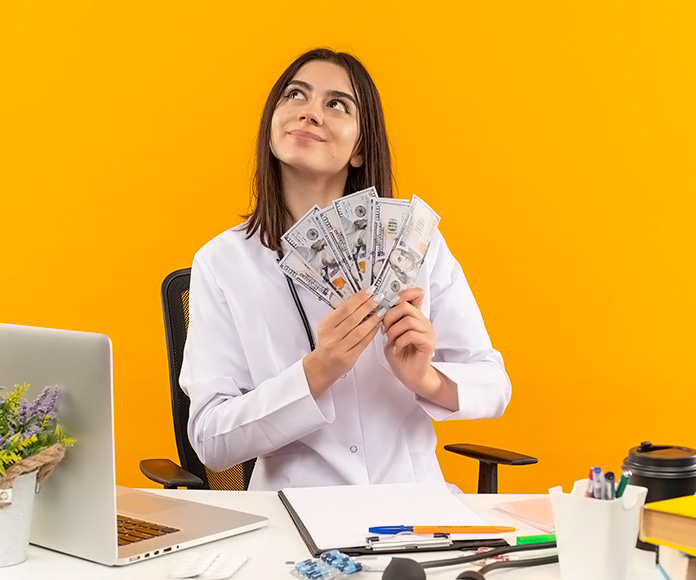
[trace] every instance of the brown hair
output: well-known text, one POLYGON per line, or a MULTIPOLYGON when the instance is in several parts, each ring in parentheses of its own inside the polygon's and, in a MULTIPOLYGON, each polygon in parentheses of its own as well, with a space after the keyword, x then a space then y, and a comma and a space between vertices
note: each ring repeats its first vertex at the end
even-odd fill
POLYGON ((289 83, 293 80, 298 70, 308 62, 317 60, 331 62, 346 70, 358 102, 360 123, 360 151, 364 163, 358 168, 349 166, 344 195, 372 186, 376 188, 381 197, 392 197, 392 183, 391 156, 380 96, 374 83, 366 69, 358 59, 351 55, 326 49, 314 49, 299 56, 283 73, 271 89, 263 111, 256 146, 256 168, 252 183, 252 197, 257 201, 254 208, 247 218, 247 238, 252 237, 258 230, 262 244, 275 251, 281 250, 280 239, 285 230, 287 210, 283 198, 280 179, 280 166, 270 147, 272 118, 276 107, 289 83))

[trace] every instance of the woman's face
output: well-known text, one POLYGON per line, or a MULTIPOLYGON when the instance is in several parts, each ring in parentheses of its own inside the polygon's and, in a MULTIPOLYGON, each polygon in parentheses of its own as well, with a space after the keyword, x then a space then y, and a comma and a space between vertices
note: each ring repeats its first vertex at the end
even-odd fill
POLYGON ((348 74, 342 67, 326 61, 311 61, 302 66, 286 88, 274 112, 271 125, 271 150, 282 165, 304 172, 314 173, 318 176, 333 177, 343 172, 347 173, 349 163, 358 168, 362 163, 362 157, 357 154, 357 146, 360 135, 357 99, 353 92, 348 74))

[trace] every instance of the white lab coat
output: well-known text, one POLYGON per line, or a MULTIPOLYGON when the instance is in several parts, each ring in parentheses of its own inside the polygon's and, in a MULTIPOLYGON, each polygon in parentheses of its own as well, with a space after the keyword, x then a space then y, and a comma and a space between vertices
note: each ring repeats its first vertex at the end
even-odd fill
MULTIPOLYGON (((500 354, 492 348, 479 311, 461 269, 438 232, 432 243, 416 284, 426 290, 423 310, 436 331, 436 349, 432 364, 458 385, 459 411, 451 412, 414 395, 395 378, 383 354, 385 338, 380 332, 359 358, 353 368, 316 400, 310 394, 301 360, 310 350, 306 333, 283 274, 277 268, 277 255, 261 244, 257 234, 249 240, 240 225, 214 238, 197 253, 193 261, 190 291, 190 323, 179 384, 191 399, 188 433, 192 445, 203 463, 216 472, 253 457, 258 457, 249 490, 276 490, 286 487, 444 480, 435 455, 436 439, 432 421, 500 417, 509 402, 511 389, 500 354)), ((331 309, 298 284, 297 289, 313 331, 331 309)))

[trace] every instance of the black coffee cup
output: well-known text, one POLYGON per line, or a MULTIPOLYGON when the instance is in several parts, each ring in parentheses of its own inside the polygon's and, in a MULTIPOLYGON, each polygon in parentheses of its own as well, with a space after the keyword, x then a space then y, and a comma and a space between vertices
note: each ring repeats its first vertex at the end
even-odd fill
POLYGON ((696 449, 686 447, 669 445, 654 445, 647 441, 639 446, 631 449, 622 464, 623 469, 632 471, 629 484, 643 486, 648 489, 646 503, 690 495, 696 493, 696 449))
MULTIPOLYGON (((696 494, 696 449, 687 447, 668 445, 655 445, 647 441, 630 450, 622 465, 623 470, 630 470, 632 474, 628 483, 648 488, 646 503, 696 494)), ((639 541, 638 547, 649 550, 656 550, 656 546, 639 541)))

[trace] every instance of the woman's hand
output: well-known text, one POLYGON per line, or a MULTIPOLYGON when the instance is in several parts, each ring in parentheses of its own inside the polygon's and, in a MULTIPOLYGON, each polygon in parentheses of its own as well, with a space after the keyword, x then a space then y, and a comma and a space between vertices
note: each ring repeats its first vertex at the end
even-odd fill
POLYGON ((302 360, 310 391, 315 399, 323 393, 340 377, 351 369, 360 355, 375 336, 382 319, 371 312, 377 307, 382 297, 378 296, 377 301, 367 294, 365 290, 361 290, 348 299, 322 320, 317 329, 317 347, 302 360))
POLYGON ((400 301, 386 313, 383 321, 387 343, 384 348, 385 356, 394 374, 409 390, 434 403, 454 411, 459 408, 456 384, 438 371, 430 364, 435 348, 435 330, 420 309, 424 299, 424 291, 419 288, 409 288, 400 293, 400 301))
POLYGON ((384 349, 386 357, 395 375, 406 387, 415 392, 428 376, 435 345, 435 333, 429 321, 420 310, 424 297, 424 291, 419 288, 412 288, 401 291, 399 302, 386 313, 383 320, 385 332, 388 341, 384 349))

